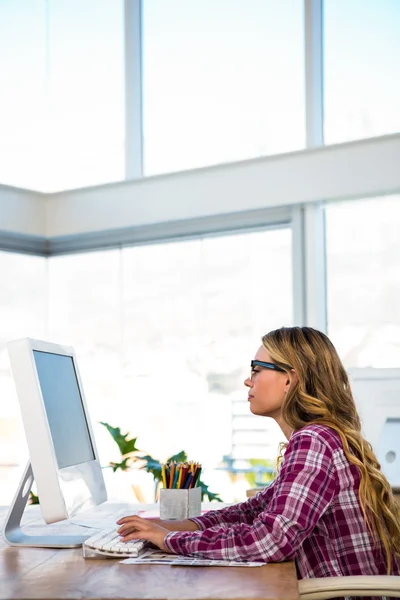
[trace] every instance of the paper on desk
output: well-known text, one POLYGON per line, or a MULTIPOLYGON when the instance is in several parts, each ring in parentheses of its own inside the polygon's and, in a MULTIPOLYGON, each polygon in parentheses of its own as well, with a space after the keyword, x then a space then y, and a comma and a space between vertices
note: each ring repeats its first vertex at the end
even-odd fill
POLYGON ((150 549, 136 558, 129 558, 121 561, 121 564, 167 564, 171 566, 208 566, 231 567, 255 567, 262 566, 266 563, 258 562, 245 562, 222 560, 216 560, 192 557, 167 553, 152 549, 150 549))

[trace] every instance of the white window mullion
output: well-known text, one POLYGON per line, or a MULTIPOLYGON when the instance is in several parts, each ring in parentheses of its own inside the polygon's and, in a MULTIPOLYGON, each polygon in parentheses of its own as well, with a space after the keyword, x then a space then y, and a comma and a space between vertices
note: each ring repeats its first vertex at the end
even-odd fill
POLYGON ((304 326, 307 322, 306 295, 305 257, 304 238, 305 240, 304 229, 304 209, 302 205, 297 205, 292 208, 292 265, 293 287, 293 324, 297 326, 304 326))
POLYGON ((323 145, 324 141, 323 128, 323 0, 304 0, 305 51, 305 74, 306 114, 306 148, 312 148, 318 146, 323 145))
MULTIPOLYGON (((325 230, 325 220, 323 202, 316 202, 302 205, 293 208, 292 226, 293 236, 293 298, 294 325, 311 326, 326 333, 327 327, 326 261, 325 230)), ((305 50, 306 126, 306 148, 313 148, 323 145, 323 0, 304 0, 305 50)))
POLYGON ((325 215, 323 203, 310 204, 304 208, 305 254, 306 289, 307 309, 307 325, 314 327, 324 332, 327 330, 327 304, 326 281, 326 252, 325 229, 325 215))
POLYGON ((292 220, 293 242, 293 291, 294 299, 293 308, 295 325, 304 326, 311 326, 326 333, 327 327, 326 261, 325 224, 323 203, 314 203, 306 205, 294 207, 292 220))
POLYGON ((133 179, 143 177, 143 132, 142 87, 142 0, 125 0, 125 179, 133 179))

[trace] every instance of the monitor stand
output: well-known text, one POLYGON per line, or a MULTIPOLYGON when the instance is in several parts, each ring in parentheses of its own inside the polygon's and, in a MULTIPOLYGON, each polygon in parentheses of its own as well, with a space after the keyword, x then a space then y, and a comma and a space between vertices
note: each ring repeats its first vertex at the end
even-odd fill
POLYGON ((80 547, 89 534, 72 536, 55 534, 45 535, 33 535, 25 534, 21 528, 21 521, 29 496, 34 478, 31 463, 28 462, 20 482, 16 493, 6 518, 2 533, 6 543, 12 546, 59 548, 71 548, 80 547))

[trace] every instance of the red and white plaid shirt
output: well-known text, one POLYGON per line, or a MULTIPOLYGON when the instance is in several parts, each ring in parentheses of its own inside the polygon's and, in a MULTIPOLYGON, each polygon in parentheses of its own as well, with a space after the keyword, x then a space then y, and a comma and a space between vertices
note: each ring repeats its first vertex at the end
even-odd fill
MULTIPOLYGON (((292 559, 296 563, 298 578, 356 575, 385 575, 387 571, 384 555, 374 544, 365 523, 358 496, 360 477, 358 468, 347 461, 339 435, 329 427, 311 424, 294 433, 291 437, 277 478, 270 486, 246 501, 232 506, 213 511, 192 519, 201 530, 192 532, 170 532, 165 538, 165 544, 171 552, 186 555, 195 554, 206 558, 248 561, 279 562, 292 559)), ((400 562, 393 557, 392 574, 400 574, 400 562)))

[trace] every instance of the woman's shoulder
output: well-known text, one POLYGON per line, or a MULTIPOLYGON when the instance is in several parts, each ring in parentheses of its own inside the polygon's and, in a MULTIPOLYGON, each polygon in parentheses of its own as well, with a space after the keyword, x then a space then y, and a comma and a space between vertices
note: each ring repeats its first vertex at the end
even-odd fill
POLYGON ((296 440, 298 441, 302 438, 311 437, 329 447, 333 451, 342 448, 342 443, 339 434, 329 426, 315 423, 310 423, 298 430, 294 431, 290 439, 289 443, 296 440))

